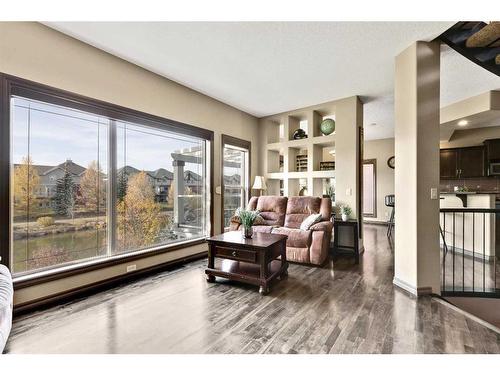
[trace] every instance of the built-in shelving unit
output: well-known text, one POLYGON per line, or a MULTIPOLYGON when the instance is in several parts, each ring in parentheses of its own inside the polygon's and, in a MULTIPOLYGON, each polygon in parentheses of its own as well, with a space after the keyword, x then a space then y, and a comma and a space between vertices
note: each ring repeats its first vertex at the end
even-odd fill
POLYGON ((266 152, 265 165, 268 193, 273 195, 280 191, 281 184, 283 194, 289 196, 299 195, 301 189, 305 186, 307 195, 321 196, 325 194, 328 184, 335 186, 335 170, 320 170, 320 162, 326 161, 335 162, 335 143, 336 137, 335 133, 326 136, 321 134, 320 125, 324 118, 335 118, 334 107, 326 105, 323 109, 319 107, 315 109, 300 110, 278 115, 263 119, 266 134, 265 138, 266 152), (309 137, 303 139, 293 140, 293 134, 299 128, 303 129, 309 137))
POLYGON ((363 105, 358 96, 354 96, 270 116, 259 119, 260 129, 260 147, 263 151, 259 162, 259 166, 266 178, 267 190, 264 194, 273 195, 298 196, 303 186, 305 195, 314 196, 323 196, 332 185, 335 190, 335 203, 350 206, 353 212, 352 217, 360 220, 361 195, 360 182, 362 168, 363 116, 363 105), (321 122, 327 118, 333 118, 336 123, 336 132, 326 136, 321 133, 320 128, 321 122), (307 155, 307 167, 300 171, 297 170, 297 155, 307 155), (293 140, 293 133, 300 128, 306 132, 308 138, 293 140), (321 162, 327 162, 322 169, 321 162))

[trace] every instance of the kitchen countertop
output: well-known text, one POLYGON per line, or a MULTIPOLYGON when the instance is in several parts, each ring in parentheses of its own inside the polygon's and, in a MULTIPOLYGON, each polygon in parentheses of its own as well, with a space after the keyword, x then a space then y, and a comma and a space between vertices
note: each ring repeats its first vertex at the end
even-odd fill
POLYGON ((469 194, 483 194, 487 195, 494 194, 492 195, 500 194, 500 191, 489 191, 491 192, 485 191, 478 192, 470 191, 457 191, 455 192, 440 192, 441 195, 449 194, 454 195, 458 194, 462 195, 469 194))

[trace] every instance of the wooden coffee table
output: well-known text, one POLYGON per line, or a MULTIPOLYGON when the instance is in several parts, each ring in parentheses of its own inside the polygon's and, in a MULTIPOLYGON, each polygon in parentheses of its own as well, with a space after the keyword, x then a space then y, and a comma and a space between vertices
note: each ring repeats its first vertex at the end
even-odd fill
POLYGON ((268 293, 270 283, 279 277, 281 280, 287 276, 288 264, 286 258, 286 235, 263 233, 255 233, 251 239, 244 238, 241 231, 231 231, 206 239, 209 245, 208 258, 208 267, 205 271, 208 282, 214 282, 216 276, 232 280, 260 286, 259 293, 264 295, 268 293), (215 268, 215 258, 222 258, 222 260, 220 268, 215 268))

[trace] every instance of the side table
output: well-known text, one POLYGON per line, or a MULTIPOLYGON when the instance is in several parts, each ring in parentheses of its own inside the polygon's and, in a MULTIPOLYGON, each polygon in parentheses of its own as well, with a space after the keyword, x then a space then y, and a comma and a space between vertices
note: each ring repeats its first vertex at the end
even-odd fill
POLYGON ((341 255, 349 255, 354 256, 356 265, 359 263, 359 257, 360 253, 359 248, 359 237, 358 220, 350 220, 344 221, 337 219, 333 220, 334 226, 334 235, 333 254, 334 256, 341 255), (353 246, 339 245, 339 227, 352 227, 352 240, 353 246))

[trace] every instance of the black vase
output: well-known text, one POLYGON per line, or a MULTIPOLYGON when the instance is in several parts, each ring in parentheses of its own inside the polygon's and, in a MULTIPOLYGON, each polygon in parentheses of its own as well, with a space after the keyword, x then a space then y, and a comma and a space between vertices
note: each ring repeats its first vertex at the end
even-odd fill
POLYGON ((302 139, 307 138, 307 135, 304 130, 299 128, 300 129, 295 130, 293 134, 293 139, 297 140, 298 139, 302 139))

